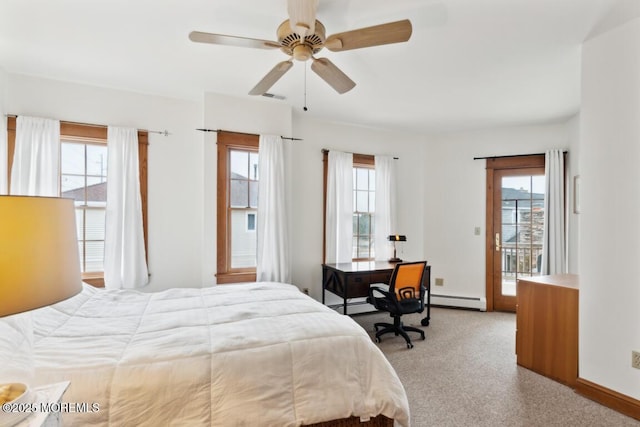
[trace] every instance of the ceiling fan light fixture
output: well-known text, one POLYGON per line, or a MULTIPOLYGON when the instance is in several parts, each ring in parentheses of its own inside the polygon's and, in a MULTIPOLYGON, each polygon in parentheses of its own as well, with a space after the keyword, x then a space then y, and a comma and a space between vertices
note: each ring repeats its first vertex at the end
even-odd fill
POLYGON ((303 39, 307 34, 313 34, 315 30, 316 11, 318 4, 318 0, 288 0, 288 11, 291 28, 303 39))
POLYGON ((293 58, 299 61, 305 61, 309 60, 312 56, 312 48, 307 45, 303 44, 299 44, 293 48, 293 52, 292 54, 293 58))

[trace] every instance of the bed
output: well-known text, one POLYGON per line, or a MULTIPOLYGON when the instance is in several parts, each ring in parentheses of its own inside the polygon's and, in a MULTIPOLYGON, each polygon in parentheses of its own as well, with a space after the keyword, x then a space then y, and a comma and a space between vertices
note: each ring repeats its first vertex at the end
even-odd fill
POLYGON ((297 287, 282 283, 263 282, 198 289, 178 288, 156 293, 146 293, 125 290, 107 291, 84 285, 82 293, 68 300, 33 312, 36 385, 71 380, 64 402, 98 404, 100 410, 63 413, 64 426, 149 426, 168 425, 191 426, 252 426, 347 425, 369 421, 370 425, 409 425, 409 409, 405 391, 392 367, 364 330, 350 318, 337 313, 300 292, 297 287))

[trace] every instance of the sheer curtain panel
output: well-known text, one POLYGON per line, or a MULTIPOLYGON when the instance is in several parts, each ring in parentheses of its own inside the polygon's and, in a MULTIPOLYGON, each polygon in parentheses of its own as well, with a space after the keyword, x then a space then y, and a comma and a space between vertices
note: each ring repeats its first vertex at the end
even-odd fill
POLYGON ((15 149, 12 166, 10 194, 15 195, 59 197, 59 167, 60 145, 60 124, 59 120, 22 116, 18 116, 16 120, 16 128, 15 149))
POLYGON ((375 211, 374 215, 375 233, 374 240, 376 260, 386 260, 392 257, 393 252, 392 247, 387 240, 389 235, 394 234, 398 234, 396 227, 395 209, 396 207, 395 192, 396 179, 395 174, 395 160, 390 156, 378 156, 375 156, 375 174, 376 178, 375 195, 375 211))
POLYGON ((353 245, 352 240, 353 232, 353 155, 349 153, 330 151, 328 155, 328 166, 326 212, 326 263, 337 263, 352 262, 353 245))
POLYGON ((256 273, 257 281, 271 281, 288 283, 290 279, 290 266, 288 220, 286 204, 286 190, 284 144, 281 136, 267 135, 261 135, 259 141, 259 182, 257 220, 257 262, 256 273))
POLYGON ((565 226, 565 202, 564 191, 565 187, 564 154, 562 150, 555 149, 546 151, 545 156, 545 181, 546 185, 545 198, 544 228, 542 266, 542 274, 558 274, 565 273, 566 259, 565 226))
POLYGON ((148 283, 148 271, 146 261, 139 176, 138 147, 137 129, 109 126, 107 139, 108 153, 106 226, 104 271, 105 287, 109 289, 130 289, 142 287, 148 283))

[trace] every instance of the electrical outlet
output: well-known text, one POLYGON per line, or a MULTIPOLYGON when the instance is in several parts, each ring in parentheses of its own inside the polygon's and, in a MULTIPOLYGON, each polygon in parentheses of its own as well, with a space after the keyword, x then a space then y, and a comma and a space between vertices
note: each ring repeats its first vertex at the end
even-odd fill
POLYGON ((435 281, 435 285, 438 286, 443 286, 444 284, 444 279, 442 278, 436 278, 435 281))
POLYGON ((638 369, 640 369, 640 351, 632 351, 632 367, 638 369))
POLYGON ((307 295, 309 295, 309 288, 303 288, 302 292, 307 295))

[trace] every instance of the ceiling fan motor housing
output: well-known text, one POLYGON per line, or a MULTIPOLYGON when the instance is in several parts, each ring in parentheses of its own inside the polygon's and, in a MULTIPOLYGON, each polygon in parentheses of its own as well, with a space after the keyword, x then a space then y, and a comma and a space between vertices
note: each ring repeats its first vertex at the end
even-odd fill
POLYGON ((282 51, 288 55, 292 56, 295 60, 304 61, 310 59, 312 55, 320 51, 326 38, 325 29, 324 25, 318 20, 315 21, 315 32, 302 37, 292 29, 289 20, 285 20, 277 29, 278 42, 280 43, 282 51))

